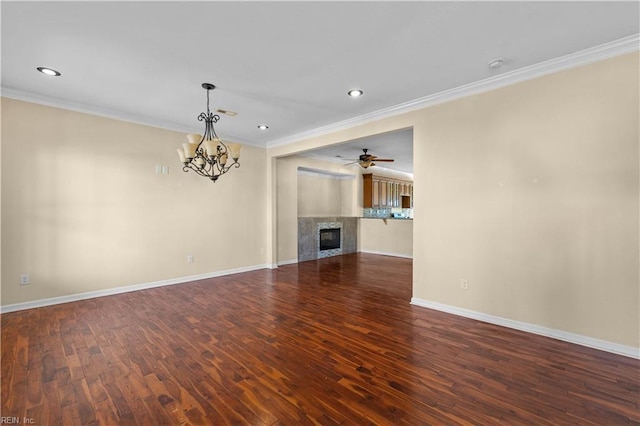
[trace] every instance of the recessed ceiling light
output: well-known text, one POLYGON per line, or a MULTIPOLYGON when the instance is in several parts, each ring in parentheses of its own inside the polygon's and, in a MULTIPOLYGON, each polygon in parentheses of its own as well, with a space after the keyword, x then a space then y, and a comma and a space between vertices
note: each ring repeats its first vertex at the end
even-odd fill
POLYGON ((44 67, 37 67, 37 70, 40 72, 49 76, 59 76, 62 74, 61 73, 53 69, 44 67))
POLYGON ((502 59, 493 59, 495 60, 491 60, 488 64, 489 68, 493 69, 497 69, 503 66, 504 62, 504 60, 502 59))
POLYGON ((352 97, 357 97, 362 96, 364 92, 362 90, 358 89, 351 89, 347 94, 352 97))
POLYGON ((264 124, 262 124, 257 126, 260 130, 266 130, 270 127, 264 124))

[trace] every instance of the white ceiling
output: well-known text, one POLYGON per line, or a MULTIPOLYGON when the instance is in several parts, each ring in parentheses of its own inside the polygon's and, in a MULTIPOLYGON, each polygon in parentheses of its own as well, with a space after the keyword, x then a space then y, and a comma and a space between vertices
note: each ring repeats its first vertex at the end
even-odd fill
MULTIPOLYGON (((339 122, 356 119, 422 98, 524 68, 639 33, 639 2, 628 2, 395 2, 18 2, 2 1, 2 94, 8 96, 186 132, 203 130, 196 117, 205 107, 205 92, 200 83, 209 82, 219 87, 212 93, 211 107, 239 112, 236 117, 223 116, 216 127, 221 137, 259 146, 279 145, 339 122), (39 66, 55 67, 63 76, 55 78, 44 76, 34 69, 39 66), (491 70, 486 63, 495 58, 503 58, 506 64, 499 70, 491 70), (366 92, 361 98, 348 98, 346 91, 358 87, 366 92), (271 126, 266 132, 256 129, 261 122, 271 126)), ((397 155, 397 151, 386 152, 359 141, 356 151, 367 146, 377 156, 397 155)))

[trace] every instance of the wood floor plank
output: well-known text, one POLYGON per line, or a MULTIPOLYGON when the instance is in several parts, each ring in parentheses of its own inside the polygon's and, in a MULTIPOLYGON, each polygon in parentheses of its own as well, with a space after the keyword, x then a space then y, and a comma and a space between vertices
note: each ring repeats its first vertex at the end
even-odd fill
POLYGON ((354 254, 199 281, 1 315, 1 415, 33 418, 36 425, 209 425, 242 424, 265 425, 359 425, 488 424, 533 425, 582 424, 640 424, 640 361, 633 359, 411 305, 412 260, 368 254, 354 254))

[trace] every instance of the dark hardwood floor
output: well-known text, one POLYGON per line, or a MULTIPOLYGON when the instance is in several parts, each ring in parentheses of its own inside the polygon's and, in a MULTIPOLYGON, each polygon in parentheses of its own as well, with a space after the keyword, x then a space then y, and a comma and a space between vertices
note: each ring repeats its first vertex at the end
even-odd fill
POLYGON ((152 289, 2 315, 1 415, 31 419, 36 425, 221 425, 225 424, 278 425, 319 424, 388 425, 411 424, 640 424, 640 361, 410 305, 411 291, 411 260, 360 253, 185 284, 152 289))

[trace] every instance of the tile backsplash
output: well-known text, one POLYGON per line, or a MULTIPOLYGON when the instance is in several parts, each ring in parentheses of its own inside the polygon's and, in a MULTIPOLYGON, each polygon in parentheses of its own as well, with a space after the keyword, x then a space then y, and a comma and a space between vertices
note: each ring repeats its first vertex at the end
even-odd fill
POLYGON ((363 218, 388 218, 392 217, 394 213, 400 213, 403 218, 413 218, 413 209, 386 208, 363 208, 363 218))
POLYGON ((368 218, 387 218, 391 216, 391 208, 364 208, 363 211, 363 217, 368 218))

